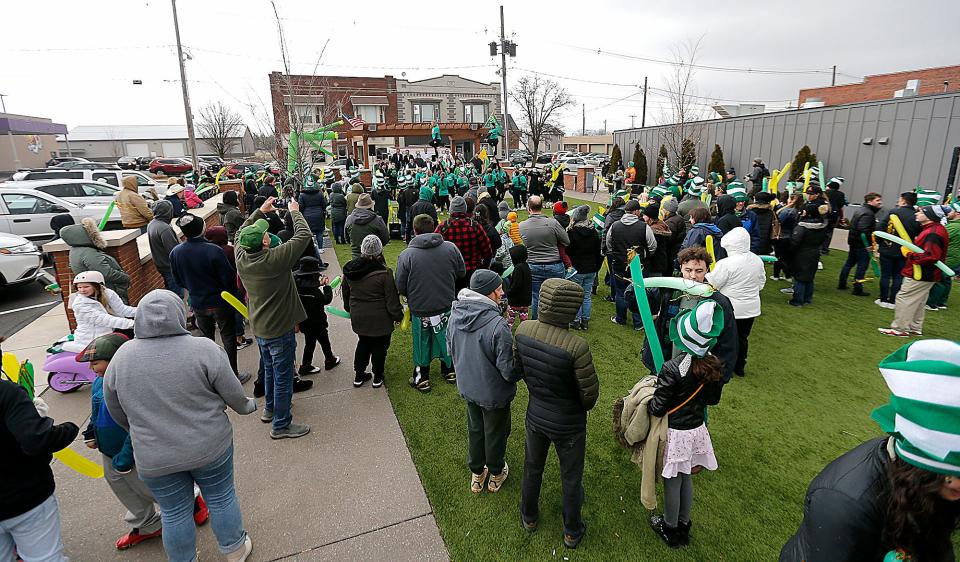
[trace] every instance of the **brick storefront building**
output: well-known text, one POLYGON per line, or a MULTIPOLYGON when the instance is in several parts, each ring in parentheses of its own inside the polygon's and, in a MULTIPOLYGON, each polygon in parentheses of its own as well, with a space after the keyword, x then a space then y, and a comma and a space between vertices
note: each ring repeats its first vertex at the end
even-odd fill
POLYGON ((829 106, 869 101, 892 99, 895 91, 904 89, 908 80, 919 80, 919 89, 915 94, 922 95, 960 90, 960 65, 906 71, 866 76, 863 82, 836 86, 802 89, 799 93, 799 104, 822 102, 822 105, 829 106), (944 82, 947 82, 945 91, 944 82))

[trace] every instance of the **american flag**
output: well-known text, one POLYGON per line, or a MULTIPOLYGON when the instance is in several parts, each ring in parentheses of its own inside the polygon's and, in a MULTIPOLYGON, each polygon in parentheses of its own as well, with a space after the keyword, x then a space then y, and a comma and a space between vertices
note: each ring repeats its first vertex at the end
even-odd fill
POLYGON ((349 117, 344 114, 340 114, 342 118, 346 119, 352 128, 356 128, 361 127, 365 124, 364 120, 358 117, 349 117))

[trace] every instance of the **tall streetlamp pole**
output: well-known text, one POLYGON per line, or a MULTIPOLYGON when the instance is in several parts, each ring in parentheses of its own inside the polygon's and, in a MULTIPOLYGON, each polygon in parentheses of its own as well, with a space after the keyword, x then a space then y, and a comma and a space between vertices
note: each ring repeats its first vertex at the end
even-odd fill
POLYGON ((509 128, 508 105, 507 78, 506 68, 507 46, 505 36, 504 11, 502 4, 500 10, 501 35, 500 39, 501 59, 502 66, 501 67, 503 98, 504 137, 504 154, 509 162, 509 128))
POLYGON ((189 98, 188 85, 186 79, 183 52, 180 37, 176 4, 176 0, 171 0, 172 5, 179 65, 187 129, 194 175, 198 178, 200 172, 194 128, 192 112, 189 98))

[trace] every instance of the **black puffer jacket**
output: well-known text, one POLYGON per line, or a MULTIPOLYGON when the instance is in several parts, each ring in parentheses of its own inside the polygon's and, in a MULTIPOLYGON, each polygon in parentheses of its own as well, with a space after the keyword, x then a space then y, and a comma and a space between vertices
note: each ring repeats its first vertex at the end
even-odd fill
POLYGON ((570 243, 566 248, 567 254, 578 273, 593 273, 599 271, 602 261, 600 235, 594 227, 576 226, 568 231, 570 243))
POLYGON ((723 234, 725 234, 734 228, 743 226, 742 222, 735 212, 736 206, 736 201, 731 195, 721 195, 717 201, 717 217, 713 223, 720 228, 723 234))
POLYGON ((601 234, 601 248, 605 256, 606 254, 606 237, 608 234, 610 227, 621 219, 625 212, 622 206, 621 207, 610 209, 604 217, 604 222, 601 234))
POLYGON ((661 417, 680 405, 678 410, 668 416, 668 428, 679 430, 691 430, 703 425, 706 406, 719 404, 722 387, 722 383, 718 381, 705 384, 698 392, 700 383, 692 374, 680 375, 680 364, 687 355, 684 353, 664 363, 658 376, 656 389, 648 405, 648 412, 652 415, 661 417))
POLYGON ((554 278, 545 281, 541 287, 538 320, 523 321, 516 333, 514 352, 514 367, 525 380, 529 393, 526 423, 552 438, 575 434, 585 429, 587 412, 594 407, 599 395, 599 385, 587 340, 569 331, 568 326, 574 319, 583 299, 583 289, 572 281, 554 278))
POLYGON ((795 280, 806 283, 812 282, 817 272, 820 255, 820 249, 827 234, 826 223, 819 219, 814 220, 802 219, 793 231, 791 239, 790 269, 795 280))
POLYGON ((754 212, 757 218, 755 228, 751 240, 751 252, 759 255, 764 254, 768 255, 772 253, 773 249, 772 240, 772 231, 774 223, 776 219, 773 211, 769 205, 759 204, 751 205, 747 208, 754 212))
POLYGON ((351 314, 351 326, 356 334, 366 336, 383 336, 391 334, 394 329, 394 324, 402 320, 403 312, 392 271, 380 262, 362 257, 348 262, 343 269, 345 280, 342 286, 342 294, 345 310, 351 314))
POLYGON ((865 237, 868 243, 871 241, 872 232, 876 230, 877 224, 876 216, 877 209, 869 205, 865 204, 860 206, 854 211, 850 220, 850 225, 848 233, 848 245, 852 248, 866 248, 863 239, 865 237))
POLYGON ((312 232, 316 233, 323 230, 326 217, 327 199, 322 191, 314 189, 302 191, 299 197, 299 203, 301 211, 309 226, 312 232))
MULTIPOLYGON (((891 548, 881 540, 890 493, 888 470, 890 457, 887 451, 887 438, 877 438, 864 443, 844 454, 829 464, 812 480, 805 497, 803 519, 797 532, 784 546, 779 557, 780 562, 816 562, 863 561, 880 562, 891 548)), ((952 556, 940 560, 954 560, 952 556)))
MULTIPOLYGON (((921 227, 915 216, 915 208, 909 207, 896 207, 892 209, 880 219, 877 230, 885 231, 892 234, 898 235, 894 228, 890 223, 890 215, 894 214, 898 216, 908 235, 913 239, 919 234, 921 227)), ((878 248, 880 256, 893 257, 902 257, 901 248, 898 244, 881 239, 878 239, 878 248)))

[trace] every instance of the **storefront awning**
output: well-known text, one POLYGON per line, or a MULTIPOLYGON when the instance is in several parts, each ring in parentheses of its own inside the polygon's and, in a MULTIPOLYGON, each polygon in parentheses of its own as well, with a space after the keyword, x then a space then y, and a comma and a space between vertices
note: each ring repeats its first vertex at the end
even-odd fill
POLYGON ((388 106, 389 104, 386 96, 351 96, 350 100, 352 105, 357 106, 357 105, 368 106, 388 106))

